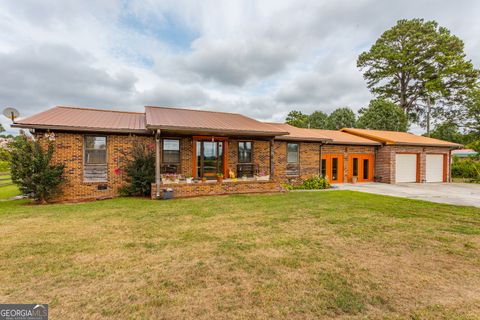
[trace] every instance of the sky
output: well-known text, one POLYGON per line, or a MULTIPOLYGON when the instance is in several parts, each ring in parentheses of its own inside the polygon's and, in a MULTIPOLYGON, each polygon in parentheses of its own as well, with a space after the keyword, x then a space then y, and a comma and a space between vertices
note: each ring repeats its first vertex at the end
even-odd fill
MULTIPOLYGON (((367 106, 372 97, 356 64, 358 55, 369 49, 379 36, 401 19, 420 18, 435 20, 464 41, 467 58, 480 68, 480 1, 471 0, 443 1, 338 0, 334 1, 311 0, 269 1, 204 0, 200 1, 168 0, 159 1, 67 0, 0 0, 0 108, 13 107, 24 117, 58 105, 137 111, 143 112, 143 105, 183 107, 217 111, 237 112, 264 121, 283 121, 290 110, 299 110, 305 113, 321 110, 328 113, 339 107, 349 106, 354 110, 367 106)), ((0 115, 0 122, 11 132, 8 119, 0 115)))

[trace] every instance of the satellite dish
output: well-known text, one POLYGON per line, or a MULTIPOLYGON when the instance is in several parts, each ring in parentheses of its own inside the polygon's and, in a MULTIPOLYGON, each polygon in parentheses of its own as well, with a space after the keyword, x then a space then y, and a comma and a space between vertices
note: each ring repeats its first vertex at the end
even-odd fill
POLYGON ((15 118, 18 118, 20 114, 19 113, 15 108, 8 107, 3 110, 3 115, 8 118, 10 118, 14 123, 15 118))

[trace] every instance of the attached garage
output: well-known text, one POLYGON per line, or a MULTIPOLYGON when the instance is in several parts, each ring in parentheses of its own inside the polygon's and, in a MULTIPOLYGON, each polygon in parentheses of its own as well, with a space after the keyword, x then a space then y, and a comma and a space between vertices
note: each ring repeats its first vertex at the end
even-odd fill
POLYGON ((385 131, 351 128, 344 128, 342 131, 377 141, 382 143, 375 155, 375 181, 387 183, 412 182, 446 182, 450 180, 450 172, 451 150, 461 147, 463 147, 459 144, 423 136, 419 136, 406 132, 385 131))
POLYGON ((396 154, 396 177, 395 181, 398 183, 405 182, 417 182, 417 154, 396 154))
POLYGON ((426 182, 444 182, 444 171, 445 173, 444 166, 445 164, 444 155, 440 154, 427 154, 426 157, 426 182))

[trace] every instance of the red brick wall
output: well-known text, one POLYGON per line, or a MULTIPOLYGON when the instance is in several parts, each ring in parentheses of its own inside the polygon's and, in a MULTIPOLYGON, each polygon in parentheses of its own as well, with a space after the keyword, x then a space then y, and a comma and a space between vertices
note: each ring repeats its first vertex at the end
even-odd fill
MULTIPOLYGON (((319 175, 319 152, 320 143, 312 142, 299 142, 300 158, 300 176, 287 178, 286 173, 286 157, 287 141, 275 141, 275 177, 283 181, 287 181, 288 180, 293 183, 300 183, 304 180, 314 175, 319 175)), ((372 154, 376 151, 374 146, 337 145, 324 145, 322 148, 322 154, 337 154, 344 155, 344 182, 346 180, 348 169, 348 154, 372 154)))
POLYGON ((267 175, 271 174, 270 173, 270 152, 269 141, 260 140, 238 139, 229 139, 228 144, 228 166, 229 170, 233 170, 233 172, 237 173, 238 155, 238 141, 252 141, 253 147, 253 163, 259 166, 259 172, 263 172, 267 175))
MULTIPOLYGON (((433 147, 409 146, 383 146, 378 149, 376 160, 375 175, 379 182, 390 183, 395 183, 396 153, 415 153, 420 154, 420 182, 424 182, 426 178, 426 154, 440 154, 449 155, 449 148, 433 147)), ((450 162, 448 158, 447 165, 447 177, 450 177, 450 162)))
MULTIPOLYGON (((107 138, 107 173, 108 177, 106 182, 83 182, 83 156, 84 134, 76 133, 55 132, 55 139, 53 142, 55 146, 55 152, 52 161, 55 163, 61 163, 65 164, 64 175, 65 181, 62 186, 62 194, 56 200, 60 201, 71 200, 83 200, 113 197, 118 195, 118 189, 125 184, 126 174, 122 172, 119 174, 114 173, 116 168, 123 168, 130 157, 133 145, 139 143, 144 143, 154 146, 154 136, 148 136, 123 135, 113 134, 104 134, 107 138), (107 185, 107 190, 97 190, 98 185, 107 185)), ((37 131, 36 137, 41 144, 45 147, 47 143, 44 133, 37 131)))
MULTIPOLYGON (((225 182, 221 183, 215 182, 201 182, 188 184, 184 183, 176 184, 163 184, 160 186, 161 190, 168 188, 173 189, 175 198, 180 198, 201 196, 214 195, 234 194, 255 193, 267 193, 285 191, 278 181, 239 181, 235 182, 225 182)), ((155 199, 156 195, 156 184, 152 184, 152 199, 155 199)), ((161 192, 161 198, 162 196, 162 191, 161 192)))

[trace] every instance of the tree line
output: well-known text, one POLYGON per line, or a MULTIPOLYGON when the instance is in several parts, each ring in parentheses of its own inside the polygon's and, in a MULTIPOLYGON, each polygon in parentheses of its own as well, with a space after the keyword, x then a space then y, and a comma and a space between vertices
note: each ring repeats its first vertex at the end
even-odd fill
POLYGON ((342 127, 354 127, 383 130, 407 131, 410 125, 417 124, 426 130, 426 135, 455 142, 466 143, 480 139, 480 71, 474 67, 472 62, 466 58, 463 41, 444 27, 439 26, 437 22, 420 19, 399 20, 396 25, 382 34, 368 51, 361 53, 357 60, 357 66, 363 74, 367 86, 375 98, 368 106, 359 110, 358 116, 349 108, 339 108, 328 115, 318 110, 309 115, 296 110, 289 112, 286 122, 294 126, 337 130, 342 127))
POLYGON ((328 115, 321 111, 316 111, 311 114, 305 114, 300 111, 296 110, 289 112, 286 119, 286 123, 297 127, 306 128, 311 128, 337 130, 344 128, 363 128, 377 130, 406 131, 408 127, 407 117, 400 108, 393 103, 383 99, 373 99, 370 103, 368 107, 359 109, 358 117, 351 108, 347 107, 338 108, 328 115))

